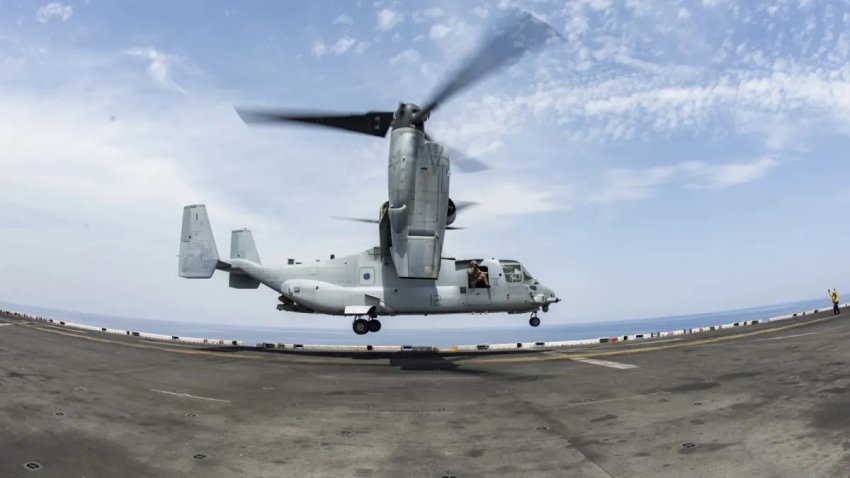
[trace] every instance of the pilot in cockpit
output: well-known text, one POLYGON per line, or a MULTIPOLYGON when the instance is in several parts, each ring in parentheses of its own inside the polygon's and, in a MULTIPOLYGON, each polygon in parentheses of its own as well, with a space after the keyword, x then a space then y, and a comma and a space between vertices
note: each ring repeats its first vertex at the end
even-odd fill
POLYGON ((468 287, 471 288, 481 287, 488 288, 490 287, 488 278, 487 273, 479 269, 477 261, 472 260, 469 265, 467 270, 468 278, 468 287))

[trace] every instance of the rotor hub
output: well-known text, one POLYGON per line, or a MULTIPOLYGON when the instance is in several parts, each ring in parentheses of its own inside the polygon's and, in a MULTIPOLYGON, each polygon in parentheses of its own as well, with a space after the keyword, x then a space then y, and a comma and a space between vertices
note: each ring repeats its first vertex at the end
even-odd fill
POLYGON ((424 129, 424 122, 428 120, 429 113, 422 114, 422 110, 418 105, 411 103, 400 103, 398 108, 393 114, 392 128, 413 127, 419 129, 424 129))

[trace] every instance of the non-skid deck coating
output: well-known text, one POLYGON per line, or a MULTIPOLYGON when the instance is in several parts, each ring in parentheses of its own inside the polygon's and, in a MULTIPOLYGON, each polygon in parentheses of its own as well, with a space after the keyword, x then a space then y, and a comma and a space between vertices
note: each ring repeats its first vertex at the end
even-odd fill
POLYGON ((317 356, 196 347, 86 332, 21 320, 0 319, 0 477, 203 476, 421 476, 425 477, 520 476, 689 476, 850 477, 850 313, 833 317, 830 312, 790 321, 708 333, 527 354, 471 356, 317 356))

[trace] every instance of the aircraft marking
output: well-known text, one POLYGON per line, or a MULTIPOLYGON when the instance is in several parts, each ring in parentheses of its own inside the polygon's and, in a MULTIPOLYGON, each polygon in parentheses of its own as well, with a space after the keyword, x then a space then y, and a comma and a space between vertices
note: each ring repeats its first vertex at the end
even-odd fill
POLYGON ((231 403, 230 400, 219 399, 207 397, 198 396, 189 394, 184 392, 175 392, 156 389, 151 388, 150 391, 171 395, 183 398, 189 398, 220 402, 231 403))
POLYGON ((607 367, 618 369, 629 369, 638 368, 638 366, 636 365, 617 362, 602 360, 592 359, 588 358, 574 357, 572 360, 583 363, 607 367))
POLYGON ((814 332, 808 332, 810 333, 805 333, 776 337, 758 340, 761 341, 768 341, 781 340, 791 338, 817 334, 814 332))

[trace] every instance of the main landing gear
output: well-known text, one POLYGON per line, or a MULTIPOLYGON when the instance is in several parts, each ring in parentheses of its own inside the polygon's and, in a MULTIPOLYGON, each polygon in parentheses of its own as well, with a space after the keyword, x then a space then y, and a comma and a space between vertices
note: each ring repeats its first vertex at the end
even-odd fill
POLYGON ((529 320, 529 324, 533 327, 537 327, 540 325, 541 321, 538 316, 536 310, 534 313, 533 311, 529 320))
POLYGON ((353 322, 352 327, 354 332, 358 335, 363 335, 369 332, 379 332, 381 329, 381 322, 376 319, 371 319, 367 320, 360 318, 356 318, 353 322))

